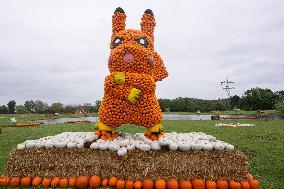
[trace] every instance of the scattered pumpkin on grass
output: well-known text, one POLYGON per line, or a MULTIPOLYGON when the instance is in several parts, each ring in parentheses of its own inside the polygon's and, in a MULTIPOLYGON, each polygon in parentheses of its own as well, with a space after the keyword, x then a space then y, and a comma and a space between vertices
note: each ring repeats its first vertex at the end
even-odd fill
POLYGON ((45 187, 49 187, 51 183, 51 179, 47 178, 44 178, 42 181, 42 186, 45 187))
POLYGON ((206 185, 206 189, 217 189, 217 185, 215 181, 213 180, 206 180, 205 185, 206 185))
POLYGON ((64 178, 60 180, 59 183, 59 187, 63 188, 68 186, 69 183, 67 178, 64 178))
POLYGON ((144 186, 143 185, 142 181, 138 180, 134 182, 134 188, 136 189, 140 189, 144 186))
POLYGON ((166 189, 167 188, 167 184, 165 180, 163 179, 157 179, 155 182, 155 188, 158 189, 166 189))
POLYGON ((32 182, 32 186, 37 187, 35 186, 39 186, 42 182, 42 177, 38 176, 37 176, 33 178, 32 182))
POLYGON ((241 185, 240 182, 238 182, 234 180, 230 180, 229 183, 229 188, 232 189, 241 189, 241 185))
POLYGON ((217 181, 217 185, 218 189, 229 189, 229 185, 227 181, 222 179, 220 179, 217 181))
POLYGON ((125 188, 125 181, 121 179, 119 179, 116 183, 116 187, 117 189, 121 189, 125 188))
POLYGON ((144 180, 143 181, 143 189, 153 189, 154 187, 154 181, 150 179, 146 179, 144 180))
POLYGON ((167 181, 167 188, 170 189, 178 189, 179 188, 179 184, 177 180, 175 179, 171 179, 167 181))
POLYGON ((127 180, 125 186, 126 189, 133 189, 134 185, 134 182, 130 180, 127 180))
POLYGON ((89 186, 92 188, 96 188, 100 186, 101 184, 101 178, 98 176, 95 175, 91 177, 89 182, 89 186))
POLYGON ((14 187, 19 186, 21 181, 20 177, 12 177, 10 180, 10 186, 14 187))
POLYGON ((194 178, 192 181, 192 185, 194 189, 205 189, 205 183, 204 179, 198 178, 194 178))
POLYGON ((89 181, 89 176, 80 176, 76 178, 76 188, 79 188, 80 189, 88 187, 89 181))
POLYGON ((28 176, 24 177, 21 179, 21 186, 30 186, 32 181, 32 177, 28 176))
POLYGON ((76 177, 72 177, 70 178, 69 179, 69 185, 70 187, 74 187, 76 182, 76 177))
POLYGON ((52 179, 50 185, 51 187, 55 187, 58 186, 60 179, 59 177, 56 177, 52 179))
POLYGON ((118 179, 117 177, 112 176, 109 180, 109 186, 114 187, 116 186, 116 183, 118 179))
POLYGON ((260 188, 260 184, 259 181, 258 181, 254 179, 253 179, 249 181, 250 187, 252 189, 259 189, 260 188))
POLYGON ((192 189, 192 186, 191 181, 187 180, 181 180, 179 183, 179 185, 180 189, 192 189))
POLYGON ((102 184, 102 187, 104 187, 108 186, 109 182, 109 179, 105 178, 102 180, 101 186, 102 184))

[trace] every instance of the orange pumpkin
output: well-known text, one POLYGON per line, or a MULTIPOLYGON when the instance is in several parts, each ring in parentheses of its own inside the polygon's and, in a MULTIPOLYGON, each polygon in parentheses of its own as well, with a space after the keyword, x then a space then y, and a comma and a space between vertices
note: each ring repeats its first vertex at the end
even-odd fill
POLYGON ((134 182, 130 180, 128 180, 127 182, 126 180, 125 188, 128 189, 133 189, 134 185, 134 182))
POLYGON ((119 179, 116 183, 116 187, 117 189, 121 189, 125 188, 125 181, 121 179, 119 179))
POLYGON ((5 176, 1 176, 0 179, 0 186, 9 186, 9 184, 10 178, 5 176))
POLYGON ((32 182, 32 186, 37 187, 35 186, 39 186, 42 182, 42 178, 39 176, 35 176, 37 177, 33 178, 32 182))
POLYGON ((109 179, 105 178, 102 180, 101 186, 102 184, 102 187, 104 187, 108 186, 109 182, 109 179))
POLYGON ((76 183, 76 177, 71 177, 73 178, 69 178, 69 183, 68 183, 70 187, 74 187, 76 183))
POLYGON ((254 179, 249 181, 250 187, 252 189, 259 189, 260 188, 260 184, 259 181, 258 181, 254 179))
POLYGON ((100 186, 101 184, 101 178, 98 176, 95 175, 91 177, 89 183, 89 187, 94 188, 96 188, 100 186))
POLYGON ((250 186, 248 182, 243 180, 240 181, 241 187, 243 189, 250 189, 250 186))
POLYGON ((158 189, 166 189, 167 185, 166 181, 163 179, 157 179, 155 182, 155 188, 158 189))
POLYGON ((50 187, 54 187, 58 186, 60 179, 60 177, 56 177, 52 179, 50 185, 52 186, 50 187))
POLYGON ((205 189, 205 181, 203 179, 199 178, 194 178, 192 181, 192 185, 194 189, 205 189))
POLYGON ((117 183, 118 178, 114 176, 112 176, 109 180, 109 186, 114 187, 116 186, 116 181, 117 183))
POLYGON ((140 189, 144 186, 143 185, 142 181, 138 180, 134 182, 134 189, 140 189))
POLYGON ((177 180, 175 179, 171 179, 167 181, 167 188, 170 189, 178 189, 179 185, 177 180))
POLYGON ((217 188, 220 189, 229 189, 229 185, 227 181, 225 180, 220 179, 220 180, 217 181, 217 188))
POLYGON ((27 177, 23 177, 21 180, 21 186, 30 186, 32 181, 32 178, 29 176, 25 176, 27 177))
POLYGON ((68 186, 68 182, 69 183, 67 178, 64 178, 60 180, 59 183, 59 187, 63 188, 68 186))
POLYGON ((12 177, 10 180, 9 185, 10 183, 10 186, 14 187, 19 186, 21 181, 20 177, 12 177))
POLYGON ((76 178, 76 187, 80 189, 88 187, 89 181, 89 176, 80 176, 76 178))
POLYGON ((154 187, 154 181, 150 179, 145 179, 143 182, 143 189, 153 189, 154 187))
POLYGON ((217 185, 215 181, 211 180, 206 180, 205 185, 206 185, 206 189, 217 189, 217 185))
POLYGON ((230 189, 241 189, 241 184, 239 182, 232 180, 231 181, 230 179, 229 184, 230 189))
POLYGON ((179 183, 179 185, 180 189, 192 189, 192 186, 191 181, 187 180, 181 180, 179 183))
POLYGON ((252 177, 254 176, 248 173, 246 176, 248 179, 249 180, 253 180, 254 178, 252 177))
POLYGON ((47 178, 44 178, 42 181, 42 186, 45 187, 49 187, 51 183, 51 179, 47 178))

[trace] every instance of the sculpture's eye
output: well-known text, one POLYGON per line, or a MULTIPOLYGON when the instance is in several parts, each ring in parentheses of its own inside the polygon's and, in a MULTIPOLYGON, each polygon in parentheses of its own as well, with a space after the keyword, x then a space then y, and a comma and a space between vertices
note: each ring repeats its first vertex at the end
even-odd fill
POLYGON ((148 42, 146 37, 144 37, 137 39, 137 41, 138 43, 146 48, 148 47, 148 42))
POLYGON ((116 37, 115 40, 114 40, 112 45, 113 47, 114 48, 118 46, 122 43, 122 38, 118 37, 116 37))

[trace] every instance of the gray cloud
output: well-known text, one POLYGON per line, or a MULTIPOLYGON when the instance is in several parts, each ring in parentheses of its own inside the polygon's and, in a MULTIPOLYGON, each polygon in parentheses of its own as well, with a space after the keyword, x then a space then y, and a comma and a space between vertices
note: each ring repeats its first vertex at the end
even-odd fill
POLYGON ((267 1, 263 0, 239 1, 214 0, 198 1, 166 1, 162 0, 151 2, 139 2, 113 1, 100 2, 90 1, 2 1, 0 2, 0 104, 6 104, 9 100, 15 99, 19 105, 28 99, 40 99, 49 103, 59 101, 65 103, 76 103, 93 102, 103 97, 103 87, 104 77, 108 74, 107 63, 109 51, 108 45, 111 33, 111 17, 114 10, 117 6, 123 7, 127 14, 127 28, 139 28, 140 21, 143 11, 149 7, 153 10, 156 18, 155 43, 156 49, 162 57, 171 76, 161 82, 157 82, 157 96, 163 98, 172 98, 183 96, 212 99, 225 97, 226 93, 220 88, 220 81, 224 80, 227 76, 236 82, 236 90, 231 93, 240 95, 246 90, 252 87, 266 87, 275 90, 284 90, 284 54, 283 50, 284 42, 284 14, 283 9, 284 3, 280 0, 267 1))

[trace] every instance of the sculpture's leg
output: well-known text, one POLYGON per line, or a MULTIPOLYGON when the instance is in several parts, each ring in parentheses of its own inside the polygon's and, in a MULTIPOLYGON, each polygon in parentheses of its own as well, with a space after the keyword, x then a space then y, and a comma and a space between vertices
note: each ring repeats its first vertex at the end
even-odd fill
POLYGON ((100 107, 99 112, 99 121, 96 125, 96 133, 99 137, 101 139, 106 140, 110 140, 119 136, 117 132, 116 133, 116 128, 120 126, 122 124, 126 123, 125 117, 123 116, 124 114, 124 108, 122 108, 123 105, 122 100, 115 99, 109 100, 104 100, 106 99, 110 99, 105 97, 104 98, 100 107))
POLYGON ((153 140, 157 140, 161 137, 163 136, 163 127, 161 123, 162 123, 162 113, 158 102, 155 97, 156 96, 151 95, 147 96, 148 95, 144 95, 144 97, 142 101, 138 106, 138 110, 140 109, 142 116, 141 114, 142 119, 141 123, 138 125, 141 125, 147 128, 147 131, 145 132, 145 136, 150 139, 153 140))

